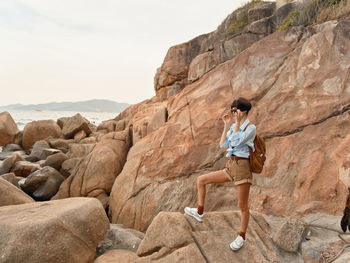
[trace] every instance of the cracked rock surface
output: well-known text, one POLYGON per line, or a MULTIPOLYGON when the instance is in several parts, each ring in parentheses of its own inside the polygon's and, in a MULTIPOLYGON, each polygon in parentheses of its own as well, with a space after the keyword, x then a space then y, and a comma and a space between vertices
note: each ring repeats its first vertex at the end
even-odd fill
MULTIPOLYGON (((287 216, 292 215, 300 217, 311 212, 322 212, 339 216, 343 210, 350 176, 350 135, 350 42, 349 37, 350 17, 339 22, 329 21, 321 25, 306 27, 292 27, 287 30, 271 34, 258 41, 232 59, 217 66, 167 100, 167 121, 156 130, 137 141, 129 150, 125 166, 114 182, 109 203, 109 213, 112 223, 120 223, 144 232, 157 214, 161 211, 182 211, 184 206, 197 206, 196 179, 199 175, 225 168, 225 151, 217 147, 223 128, 222 115, 226 112, 235 97, 242 96, 252 101, 253 107, 248 117, 257 127, 257 133, 265 138, 267 146, 267 159, 262 175, 255 174, 249 204, 251 209, 272 216, 287 216)), ((237 208, 237 194, 235 188, 230 183, 223 185, 212 185, 207 187, 206 211, 231 210, 237 208)), ((125 113, 139 110, 145 114, 138 113, 137 121, 141 124, 142 118, 147 119, 147 108, 153 109, 158 102, 155 98, 130 108, 120 115, 119 119, 133 120, 125 113)))

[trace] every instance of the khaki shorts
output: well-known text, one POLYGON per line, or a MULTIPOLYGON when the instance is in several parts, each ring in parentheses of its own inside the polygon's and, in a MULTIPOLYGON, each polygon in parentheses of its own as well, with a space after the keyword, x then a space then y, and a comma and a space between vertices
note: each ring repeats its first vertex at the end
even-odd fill
POLYGON ((223 170, 227 177, 228 177, 232 182, 233 180, 235 185, 239 185, 244 183, 248 183, 252 184, 253 179, 252 177, 252 173, 250 167, 249 159, 245 159, 233 160, 229 158, 226 163, 224 170, 223 170))

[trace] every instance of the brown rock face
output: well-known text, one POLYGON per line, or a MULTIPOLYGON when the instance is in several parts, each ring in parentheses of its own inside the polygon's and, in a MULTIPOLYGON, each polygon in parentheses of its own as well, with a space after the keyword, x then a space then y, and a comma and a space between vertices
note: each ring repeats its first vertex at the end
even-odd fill
POLYGON ((122 132, 114 132, 112 138, 103 140, 95 145, 92 151, 78 162, 72 171, 70 176, 63 182, 57 194, 52 199, 58 199, 70 197, 85 196, 98 198, 103 204, 105 206, 107 205, 108 197, 115 179, 120 172, 126 160, 126 156, 130 145, 129 129, 122 132))
POLYGON ((0 178, 0 193, 1 191, 0 200, 0 207, 3 206, 17 205, 22 204, 34 202, 34 201, 31 197, 15 186, 10 182, 2 178, 0 178))
POLYGON ((19 131, 17 126, 10 114, 7 112, 4 112, 0 113, 0 146, 5 146, 10 143, 12 143, 14 142, 16 133, 19 131))
POLYGON ((24 149, 27 150, 37 141, 45 139, 51 136, 54 138, 58 138, 62 135, 61 129, 54 120, 41 120, 39 121, 34 121, 29 123, 24 127, 22 144, 24 149))
MULTIPOLYGON (((350 43, 349 38, 350 18, 339 23, 330 22, 317 26, 306 28, 299 27, 272 34, 255 43, 234 58, 219 65, 169 99, 166 106, 168 114, 167 122, 157 130, 136 141, 128 154, 127 162, 114 184, 111 194, 109 212, 113 223, 119 223, 141 230, 146 230, 156 214, 161 210, 180 211, 186 206, 197 205, 196 188, 195 181, 198 175, 223 168, 225 163, 224 152, 217 146, 224 126, 221 117, 235 98, 239 96, 251 99, 253 106, 248 118, 257 126, 258 133, 265 138, 267 146, 267 159, 262 175, 255 175, 250 198, 250 208, 274 216, 304 215, 304 209, 341 215, 344 200, 348 192, 346 187, 350 185, 349 174, 350 138, 348 132, 350 125, 349 111, 350 107, 349 57, 350 43)), ((206 210, 233 209, 237 205, 235 188, 211 185, 208 189, 206 210)), ((152 103, 148 101, 122 114, 118 118, 126 118, 135 109, 147 111, 144 107, 153 108, 152 103)))
POLYGON ((89 127, 89 122, 78 113, 72 117, 70 117, 63 122, 63 125, 62 132, 65 139, 69 139, 73 138, 75 134, 81 130, 84 130, 87 135, 88 135, 92 132, 90 126, 89 127))
POLYGON ((95 254, 95 249, 98 241, 102 239, 109 226, 109 222, 104 210, 100 202, 92 198, 74 198, 69 199, 2 207, 0 209, 0 232, 4 238, 0 238, 0 249, 3 262, 50 263, 83 263, 93 262, 95 254))

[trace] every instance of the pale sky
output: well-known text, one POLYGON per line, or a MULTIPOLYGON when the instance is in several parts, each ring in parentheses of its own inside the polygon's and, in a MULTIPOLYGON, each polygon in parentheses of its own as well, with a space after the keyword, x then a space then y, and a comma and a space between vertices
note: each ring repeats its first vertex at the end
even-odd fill
POLYGON ((153 79, 157 68, 161 66, 166 53, 171 46, 188 41, 199 35, 213 31, 232 11, 248 1, 221 0, 217 1, 201 0, 122 0, 0 0, 0 106, 17 103, 28 104, 68 101, 78 101, 94 99, 109 99, 119 102, 136 103, 154 96, 153 79))

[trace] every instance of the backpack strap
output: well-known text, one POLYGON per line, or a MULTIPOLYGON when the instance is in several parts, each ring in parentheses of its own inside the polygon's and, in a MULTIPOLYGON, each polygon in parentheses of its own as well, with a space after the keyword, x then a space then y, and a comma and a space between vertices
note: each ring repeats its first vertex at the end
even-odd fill
POLYGON ((245 130, 249 127, 247 126, 253 125, 250 121, 246 127, 245 127, 244 131, 247 131, 245 130))

